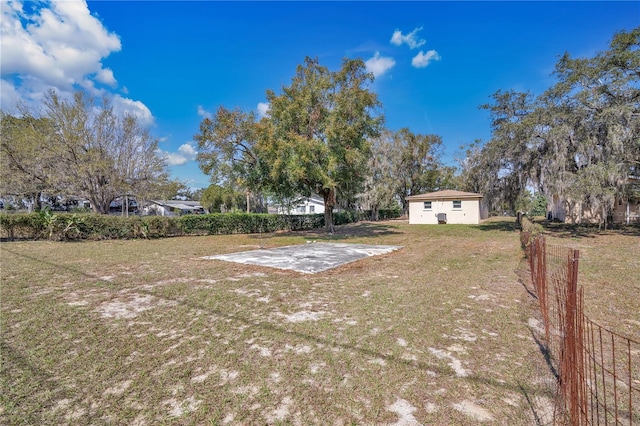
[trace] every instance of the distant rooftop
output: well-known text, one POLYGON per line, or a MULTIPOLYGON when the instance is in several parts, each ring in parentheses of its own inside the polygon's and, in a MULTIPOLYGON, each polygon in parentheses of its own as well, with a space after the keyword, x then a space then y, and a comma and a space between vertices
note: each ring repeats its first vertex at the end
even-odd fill
POLYGON ((482 198, 482 195, 477 193, 473 193, 454 190, 442 190, 442 191, 420 194, 406 197, 405 199, 410 201, 413 200, 421 200, 426 199, 430 200, 437 199, 471 199, 482 198))

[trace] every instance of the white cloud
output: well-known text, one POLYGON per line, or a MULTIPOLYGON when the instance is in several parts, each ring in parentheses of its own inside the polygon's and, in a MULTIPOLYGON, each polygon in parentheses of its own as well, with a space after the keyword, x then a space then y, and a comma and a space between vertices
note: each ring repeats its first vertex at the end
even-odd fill
POLYGON ((74 84, 79 83, 89 75, 97 75, 113 86, 115 80, 111 71, 103 69, 101 59, 121 49, 120 38, 114 33, 109 33, 99 20, 91 15, 85 1, 62 1, 47 3, 48 8, 42 7, 31 12, 24 11, 20 2, 1 2, 2 20, 1 28, 2 74, 17 74, 21 76, 31 76, 58 87, 62 90, 70 90, 74 84))
POLYGON ((111 69, 105 68, 107 69, 102 69, 96 73, 96 80, 102 83, 113 87, 117 86, 117 82, 115 78, 111 69))
POLYGON ((257 106, 258 118, 262 118, 266 116, 268 114, 270 107, 269 103, 259 102, 257 106))
POLYGON ((439 61, 441 58, 437 51, 433 50, 430 50, 425 53, 421 50, 412 60, 412 66, 418 68, 422 68, 426 67, 433 61, 439 61))
POLYGON ((177 152, 171 153, 165 152, 168 166, 178 166, 186 164, 187 162, 195 160, 197 155, 197 152, 194 146, 189 143, 185 143, 179 147, 177 152))
POLYGON ((1 109, 5 112, 13 112, 16 108, 20 100, 20 95, 13 85, 7 81, 6 82, 3 78, 0 82, 0 105, 1 109))
POLYGON ((210 112, 206 111, 202 105, 198 105, 198 109, 197 112, 198 116, 202 117, 203 118, 211 118, 212 114, 210 112))
POLYGON ((408 45, 410 49, 414 49, 419 47, 425 44, 427 42, 423 39, 417 39, 417 33, 422 30, 422 27, 415 28, 410 34, 403 35, 401 31, 397 29, 394 32, 390 41, 392 44, 400 46, 404 43, 408 45))
MULTIPOLYGON (((103 86, 117 87, 117 81, 112 70, 103 66, 102 60, 122 48, 119 35, 107 30, 99 19, 92 15, 85 1, 71 1, 29 2, 29 8, 22 7, 27 3, 20 1, 0 1, 1 18, 0 23, 0 48, 2 55, 0 70, 2 77, 2 94, 0 107, 7 111, 13 111, 18 100, 29 106, 37 107, 45 93, 53 89, 63 98, 70 98, 73 92, 81 88, 91 95, 97 97, 112 97, 103 86)), ((148 108, 143 103, 116 95, 113 99, 114 108, 121 112, 130 112, 140 119, 140 125, 152 125, 153 118, 148 108)))
POLYGON ((193 145, 189 144, 191 143, 188 143, 181 145, 178 150, 180 153, 184 155, 191 160, 194 160, 197 154, 197 152, 193 145))
POLYGON ((391 57, 381 57, 379 52, 375 52, 374 56, 365 62, 366 70, 369 72, 373 73, 375 77, 381 76, 390 69, 395 66, 395 60, 391 57))
POLYGON ((144 103, 123 97, 119 95, 115 95, 112 99, 112 104, 114 112, 118 115, 130 114, 136 117, 138 123, 143 127, 149 127, 154 124, 155 120, 150 110, 144 103))

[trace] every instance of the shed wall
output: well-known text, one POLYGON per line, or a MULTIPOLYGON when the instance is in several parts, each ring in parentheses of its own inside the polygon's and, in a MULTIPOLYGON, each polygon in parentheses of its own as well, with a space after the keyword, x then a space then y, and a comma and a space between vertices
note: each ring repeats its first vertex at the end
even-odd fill
POLYGON ((479 224, 481 219, 480 203, 480 199, 455 199, 461 202, 461 209, 453 209, 453 203, 454 199, 429 200, 410 201, 409 208, 409 224, 438 224, 437 213, 446 213, 448 224, 479 224), (431 201, 431 209, 424 209, 424 201, 431 201))

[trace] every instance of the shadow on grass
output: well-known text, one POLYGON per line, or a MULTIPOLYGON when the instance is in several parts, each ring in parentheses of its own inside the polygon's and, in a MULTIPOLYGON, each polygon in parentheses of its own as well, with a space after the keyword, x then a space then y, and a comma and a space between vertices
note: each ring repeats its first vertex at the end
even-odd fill
POLYGON ((234 313, 230 313, 193 301, 171 297, 145 289, 136 289, 141 293, 145 294, 177 304, 186 306, 192 309, 201 310, 225 318, 230 321, 236 321, 250 328, 254 327, 264 331, 270 332, 278 336, 282 336, 286 339, 292 337, 324 346, 333 347, 355 352, 365 356, 382 359, 390 363, 408 368, 413 368, 430 372, 434 371, 444 376, 456 376, 461 379, 476 384, 506 389, 518 392, 525 392, 533 395, 544 394, 543 391, 532 385, 524 386, 520 383, 513 384, 487 376, 476 374, 460 375, 452 369, 430 363, 410 360, 387 354, 371 349, 357 345, 339 342, 331 339, 293 330, 285 326, 280 326, 264 321, 260 321, 234 313))
POLYGON ((550 350, 547 345, 543 343, 543 339, 533 328, 529 327, 530 332, 533 339, 537 345, 540 352, 543 356, 546 364, 550 372, 557 381, 561 378, 553 363, 552 356, 550 350))
POLYGON ((640 224, 625 225, 615 224, 605 229, 597 224, 572 224, 543 221, 539 223, 543 226, 545 233, 558 238, 594 238, 602 234, 613 233, 631 236, 640 236, 640 224))
MULTIPOLYGON (((24 396, 22 395, 12 387, 12 383, 19 383, 19 386, 27 386, 25 382, 30 383, 29 389, 33 392, 43 393, 48 395, 47 402, 41 408, 41 412, 48 411, 53 405, 54 401, 70 397, 67 388, 62 386, 54 375, 33 364, 27 355, 14 348, 3 337, 0 341, 0 354, 2 354, 3 384, 9 384, 8 389, 2 389, 3 395, 7 400, 3 401, 4 403, 11 402, 5 406, 8 412, 0 412, 0 424, 3 420, 3 415, 10 416, 11 409, 20 412, 20 404, 24 396), (11 401, 12 396, 18 399, 11 401)), ((28 411, 21 413, 20 417, 24 424, 44 424, 38 412, 28 411)), ((2 424, 12 424, 9 422, 2 424)))
POLYGON ((399 235, 403 233, 397 230, 397 226, 386 223, 362 222, 357 223, 335 226, 335 232, 331 234, 323 229, 318 229, 303 231, 283 231, 275 233, 265 234, 255 234, 250 237, 264 239, 279 237, 296 237, 311 238, 325 242, 332 241, 348 240, 354 238, 374 238, 382 236, 395 235, 399 235))
POLYGON ((94 279, 109 285, 109 286, 113 286, 111 282, 103 279, 99 276, 95 274, 91 274, 78 269, 62 265, 39 258, 22 253, 9 249, 4 246, 3 250, 13 254, 17 256, 21 257, 50 266, 51 267, 63 270, 89 278, 94 279))
MULTIPOLYGON (((596 224, 573 224, 549 221, 545 219, 543 220, 535 220, 533 222, 542 226, 546 234, 559 238, 594 238, 600 235, 608 233, 613 233, 631 236, 640 236, 640 223, 627 225, 619 224, 608 225, 606 229, 596 224)), ((503 231, 512 232, 520 229, 516 222, 515 218, 507 217, 496 217, 484 221, 478 225, 478 229, 485 231, 503 231)))
MULTIPOLYGON (((531 281, 531 277, 530 272, 525 260, 523 259, 515 272, 518 277, 518 281, 526 291, 537 303, 538 297, 533 286, 530 287, 531 281)), ((554 365, 553 364, 551 354, 548 348, 543 342, 543 337, 538 335, 535 329, 529 326, 529 330, 533 339, 536 343, 540 352, 543 356, 550 371, 556 379, 559 379, 559 375, 554 365)))
MULTIPOLYGON (((245 316, 237 313, 233 313, 214 308, 202 303, 182 297, 173 297, 151 290, 138 287, 134 291, 179 305, 209 313, 209 314, 225 318, 229 321, 235 321, 249 328, 256 328, 284 338, 296 338, 321 345, 353 351, 369 357, 382 359, 390 363, 408 368, 413 368, 429 372, 434 371, 445 376, 456 376, 461 379, 479 385, 501 388, 530 395, 544 394, 542 390, 533 385, 523 385, 519 383, 508 383, 490 376, 477 374, 459 375, 454 369, 431 363, 405 359, 397 356, 387 354, 355 344, 339 342, 330 338, 322 337, 294 330, 289 327, 258 320, 249 315, 245 316)), ((108 281, 79 269, 58 264, 15 251, 4 249, 13 254, 52 267, 97 280, 105 284, 109 287, 118 287, 117 281, 108 281)), ((42 376, 42 372, 29 365, 24 366, 31 371, 42 376)), ((24 364, 23 357, 15 356, 16 362, 24 364)))
MULTIPOLYGON (((549 411, 543 407, 539 407, 539 403, 536 403, 535 399, 530 395, 526 387, 521 383, 520 391, 523 395, 534 419, 534 424, 537 426, 547 426, 553 423, 553 419, 547 418, 545 411, 549 411)), ((547 395, 546 396, 552 399, 554 394, 553 395, 553 391, 546 391, 547 395)))
MULTIPOLYGON (((538 350, 543 357, 546 370, 554 379, 554 386, 559 383, 559 373, 554 364, 552 355, 550 349, 544 341, 545 339, 541 331, 529 325, 528 328, 532 338, 538 348, 538 350)), ((528 406, 534 418, 535 425, 544 426, 552 424, 553 419, 545 418, 545 407, 541 407, 539 402, 536 402, 536 399, 531 397, 527 388, 522 387, 519 392, 524 396, 528 406)), ((538 303, 538 297, 531 282, 531 277, 529 267, 525 258, 523 258, 514 272, 518 277, 518 281, 532 298, 538 303)), ((540 393, 545 394, 552 402, 555 398, 555 390, 551 388, 540 393)))
POLYGON ((513 232, 519 229, 516 223, 515 218, 501 218, 500 220, 496 219, 492 220, 487 220, 482 222, 478 225, 478 229, 485 231, 502 231, 513 232))
POLYGON ((518 282, 522 285, 525 290, 532 298, 537 300, 538 298, 534 288, 531 282, 531 277, 527 260, 528 259, 522 258, 518 266, 514 271, 518 278, 518 282))

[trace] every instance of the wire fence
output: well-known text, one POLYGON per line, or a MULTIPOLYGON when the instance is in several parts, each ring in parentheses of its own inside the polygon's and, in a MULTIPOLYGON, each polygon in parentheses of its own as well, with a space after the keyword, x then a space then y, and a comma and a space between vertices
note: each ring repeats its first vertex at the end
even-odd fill
POLYGON ((540 234, 536 235, 531 223, 525 220, 521 232, 521 241, 526 253, 531 283, 538 302, 544 326, 541 338, 549 366, 556 378, 556 386, 553 423, 560 425, 640 425, 640 342, 607 329, 590 320, 584 313, 583 290, 578 284, 579 251, 560 246, 547 245, 545 237, 540 234))

